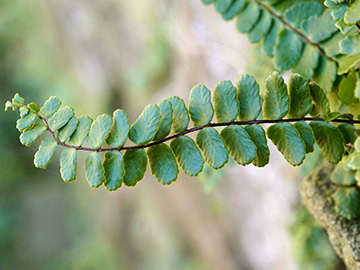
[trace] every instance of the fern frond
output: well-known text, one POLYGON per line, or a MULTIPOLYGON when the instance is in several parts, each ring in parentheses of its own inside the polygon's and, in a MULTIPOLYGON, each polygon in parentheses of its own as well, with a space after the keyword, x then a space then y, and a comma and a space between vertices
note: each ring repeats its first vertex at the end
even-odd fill
MULTIPOLYGON (((223 6, 215 9, 226 20, 235 19, 238 32, 247 34, 249 42, 262 42, 264 54, 274 59, 274 66, 280 71, 292 70, 319 84, 327 94, 332 92, 330 101, 333 105, 339 103, 337 96, 339 82, 346 78, 350 72, 359 68, 360 58, 360 35, 357 27, 360 27, 360 0, 343 2, 328 0, 324 1, 324 7, 319 1, 266 1, 262 0, 246 1, 229 1, 216 0, 212 1, 203 1, 204 4, 214 3, 215 7, 223 6), (346 77, 340 76, 345 74, 346 77)), ((359 101, 355 93, 360 87, 360 79, 357 79, 357 84, 346 90, 347 95, 356 96, 356 105, 359 101)), ((347 106, 346 102, 342 104, 347 106)))
POLYGON ((124 184, 132 186, 144 177, 148 160, 152 172, 160 182, 168 184, 176 180, 178 173, 178 165, 189 175, 198 175, 203 168, 204 160, 216 170, 227 164, 229 153, 237 163, 244 165, 252 163, 256 166, 265 166, 269 160, 269 151, 266 140, 266 136, 261 124, 272 124, 267 131, 267 136, 291 164, 295 166, 302 164, 306 153, 312 152, 315 141, 320 147, 326 159, 332 163, 339 163, 345 151, 345 143, 355 136, 353 124, 360 121, 354 120, 352 115, 330 112, 328 99, 320 86, 315 83, 308 83, 307 79, 299 74, 291 74, 288 87, 279 73, 275 72, 266 79, 266 91, 261 104, 262 98, 259 94, 259 87, 254 77, 247 75, 240 76, 235 87, 230 81, 223 81, 216 84, 211 101, 211 92, 204 86, 198 85, 192 89, 188 109, 183 100, 177 97, 170 97, 157 105, 153 104, 146 107, 134 123, 130 126, 128 117, 124 111, 116 110, 112 117, 106 114, 99 115, 93 122, 88 116, 76 118, 73 107, 61 106, 60 98, 50 97, 41 108, 33 103, 25 105, 24 101, 17 93, 12 101, 6 102, 6 107, 18 108, 22 112, 16 126, 21 133, 20 142, 28 146, 38 139, 47 129, 52 137, 44 139, 35 155, 35 167, 45 168, 52 159, 58 146, 66 147, 60 155, 61 177, 67 182, 76 180, 77 150, 92 152, 85 159, 86 177, 91 186, 97 187, 104 183, 109 190, 114 190, 124 184), (198 131, 196 142, 185 135, 198 131), (102 163, 99 154, 106 151, 104 164, 102 163), (136 145, 124 146, 127 139, 136 145), (338 129, 333 123, 343 123, 338 129), (225 127, 219 134, 217 127, 225 127), (191 118, 194 127, 189 128, 191 118), (217 121, 211 122, 214 115, 217 121), (306 117, 310 113, 314 118, 306 117), (164 142, 171 142, 170 147, 164 142), (125 156, 120 153, 126 150, 125 156), (310 126, 304 121, 311 122, 310 126))

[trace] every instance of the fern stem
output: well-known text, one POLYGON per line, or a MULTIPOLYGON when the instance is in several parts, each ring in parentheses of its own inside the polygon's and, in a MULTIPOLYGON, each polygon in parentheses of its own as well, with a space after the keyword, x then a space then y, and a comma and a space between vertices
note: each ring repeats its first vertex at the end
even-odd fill
POLYGON ((332 61, 336 63, 338 62, 333 58, 327 55, 326 54, 324 50, 321 47, 319 43, 315 43, 313 42, 301 32, 297 29, 292 26, 282 17, 277 14, 269 7, 257 0, 254 0, 260 7, 268 12, 273 16, 278 19, 285 25, 294 32, 301 37, 303 41, 317 47, 320 52, 321 56, 322 55, 331 61, 332 61))
MULTIPOLYGON (((260 120, 240 121, 236 121, 224 123, 211 123, 197 127, 194 127, 167 137, 164 139, 157 141, 144 145, 126 146, 119 148, 102 148, 96 149, 80 146, 75 146, 69 145, 60 141, 56 136, 55 132, 50 129, 48 123, 44 118, 40 117, 55 141, 60 145, 64 147, 78 150, 96 152, 122 151, 125 150, 133 150, 149 148, 149 147, 163 143, 181 136, 201 130, 208 127, 223 127, 232 125, 236 125, 240 126, 258 124, 272 124, 288 122, 313 121, 319 121, 326 122, 326 120, 322 118, 316 118, 308 117, 288 119, 270 120, 260 120)), ((339 123, 360 124, 360 120, 333 119, 333 120, 327 122, 339 123)))

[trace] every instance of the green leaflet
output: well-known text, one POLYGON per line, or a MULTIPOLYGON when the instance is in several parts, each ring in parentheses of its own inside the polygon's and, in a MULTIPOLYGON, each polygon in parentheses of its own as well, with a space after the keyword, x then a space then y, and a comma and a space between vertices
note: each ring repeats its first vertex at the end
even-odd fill
POLYGON ((329 60, 325 57, 321 55, 319 62, 319 64, 317 68, 313 77, 313 80, 323 88, 326 94, 330 92, 332 88, 334 82, 336 78, 337 67, 335 63, 335 62, 329 60))
POLYGON ((339 44, 341 53, 351 55, 353 56, 359 54, 360 52, 360 36, 358 35, 356 36, 348 36, 341 40, 339 44))
POLYGON ((333 10, 331 13, 332 16, 335 21, 338 22, 343 20, 345 14, 349 7, 345 5, 341 5, 340 8, 333 10))
POLYGON ((228 151, 225 145, 223 140, 220 136, 216 129, 209 127, 210 128, 205 128, 199 131, 196 138, 196 142, 201 150, 204 158, 209 165, 215 169, 219 169, 227 163, 228 159, 228 151))
POLYGON ((250 1, 252 2, 248 2, 246 6, 237 17, 236 26, 237 30, 241 33, 248 33, 256 24, 260 15, 260 9, 258 5, 254 2, 250 1))
POLYGON ((209 90, 205 86, 201 85, 197 85, 192 89, 190 93, 189 104, 189 111, 191 119, 194 123, 194 127, 205 125, 209 123, 212 119, 214 114, 214 110, 211 101, 211 94, 209 90))
POLYGON ((30 129, 24 131, 20 136, 20 142, 25 145, 28 146, 29 146, 39 138, 46 130, 47 129, 44 123, 40 122, 38 122, 30 129))
POLYGON ((245 129, 254 144, 255 144, 256 148, 256 157, 254 161, 253 160, 253 165, 254 165, 258 167, 263 167, 269 163, 269 156, 270 154, 269 149, 267 145, 267 140, 266 138, 264 129, 260 126, 255 124, 247 126, 246 125, 245 129))
POLYGON ((355 0, 351 5, 346 13, 345 12, 344 20, 346 24, 351 24, 349 25, 355 24, 360 22, 360 0, 355 0))
POLYGON ((276 120, 281 119, 288 113, 289 109, 289 97, 287 91, 287 87, 283 79, 278 72, 274 72, 273 74, 266 79, 266 89, 263 107, 263 114, 266 119, 276 120))
POLYGON ((301 74, 308 79, 310 79, 313 75, 318 64, 320 56, 320 52, 317 47, 314 46, 308 43, 306 43, 301 57, 297 64, 296 65, 293 69, 293 72, 301 74))
POLYGON ((321 15, 323 11, 323 7, 321 3, 316 1, 310 1, 308 2, 300 2, 297 4, 292 5, 286 12, 284 16, 289 23, 296 28, 300 27, 304 21, 308 20, 311 16, 321 15))
POLYGON ((261 11, 261 14, 259 19, 255 26, 252 29, 248 34, 248 37, 249 41, 253 43, 258 42, 262 39, 264 35, 268 32, 270 28, 272 23, 272 19, 269 13, 265 11, 261 11))
POLYGON ((311 128, 310 127, 306 122, 302 121, 294 124, 294 126, 298 132, 305 145, 305 153, 309 153, 314 151, 314 147, 315 141, 314 135, 311 128))
POLYGON ((124 165, 122 154, 118 151, 110 151, 105 154, 105 159, 103 163, 104 170, 105 176, 105 182, 104 184, 107 190, 112 191, 114 191, 121 187, 124 174, 125 174, 124 165))
POLYGON ((92 120, 92 119, 86 116, 84 116, 79 118, 79 122, 77 128, 73 134, 72 134, 70 139, 68 143, 70 145, 78 147, 82 145, 88 135, 91 126, 92 120))
POLYGON ((284 156, 287 161, 294 166, 297 166, 301 164, 305 158, 305 147, 304 143, 296 130, 291 124, 287 123, 278 123, 271 126, 267 129, 267 135, 276 146, 278 149, 284 156))
POLYGON ((357 80, 356 76, 354 72, 350 72, 346 78, 342 80, 340 84, 339 89, 338 95, 342 103, 347 106, 353 105, 359 103, 359 98, 358 100, 355 96, 355 91, 357 80))
POLYGON ((38 150, 35 155, 34 159, 34 163, 37 168, 41 168, 45 169, 47 166, 51 161, 53 157, 58 144, 57 143, 56 141, 51 138, 45 138, 41 143, 38 150))
POLYGON ((360 216, 360 191, 355 188, 349 188, 341 187, 337 189, 337 190, 332 196, 335 202, 335 208, 338 213, 348 219, 352 219, 356 218, 360 216))
POLYGON ((61 154, 60 157, 60 171, 62 179, 66 182, 70 182, 76 179, 77 163, 77 150, 75 149, 64 149, 61 154))
POLYGON ((95 149, 99 149, 104 141, 107 137, 110 131, 112 124, 112 120, 110 116, 106 114, 102 114, 97 117, 92 123, 87 140, 88 144, 93 148, 95 149))
POLYGON ((240 106, 239 120, 244 121, 255 120, 261 112, 261 99, 259 93, 259 86, 256 81, 254 77, 249 75, 242 75, 238 78, 236 86, 238 102, 240 106))
POLYGON ((346 34, 350 33, 356 26, 352 25, 352 26, 347 25, 344 21, 345 20, 341 20, 337 22, 336 22, 335 26, 341 31, 341 33, 345 35, 346 34))
POLYGON ((202 3, 206 5, 213 3, 215 0, 201 0, 202 3))
POLYGON ((131 126, 129 133, 129 139, 138 145, 145 145, 151 141, 154 137, 159 128, 161 117, 160 110, 157 105, 151 104, 146 107, 137 119, 131 126))
POLYGON ((175 155, 178 162, 183 171, 187 174, 192 176, 196 176, 203 170, 204 160, 202 156, 200 151, 193 140, 186 136, 181 136, 171 141, 170 146, 175 155))
POLYGON ((145 151, 142 149, 138 149, 136 150, 126 150, 126 151, 123 158, 124 160, 125 175, 124 176, 123 181, 126 186, 135 186, 139 180, 143 179, 143 178, 147 168, 147 157, 145 151))
POLYGON ((160 113, 162 117, 160 123, 159 128, 154 138, 153 139, 154 141, 158 141, 164 139, 170 132, 171 131, 172 117, 173 112, 171 103, 165 100, 162 100, 158 105, 160 109, 160 113))
POLYGON ((47 120, 50 130, 52 130, 54 132, 56 131, 67 124, 70 119, 74 116, 74 109, 69 106, 65 106, 52 115, 52 117, 47 120))
POLYGON ((21 97, 17 92, 12 99, 12 104, 17 105, 24 105, 25 99, 21 97))
POLYGON ((20 114, 20 118, 22 118, 30 112, 30 110, 26 107, 20 107, 19 110, 20 114))
POLYGON ((234 18, 244 7, 246 2, 245 0, 234 0, 232 4, 229 8, 222 16, 224 20, 230 20, 234 18))
POLYGON ((310 112, 312 105, 312 100, 310 94, 310 88, 306 78, 299 74, 293 73, 290 75, 289 86, 290 106, 288 114, 288 118, 300 118, 306 116, 310 112))
POLYGON ((129 122, 129 118, 127 114, 122 110, 118 110, 120 109, 114 111, 113 116, 113 121, 112 123, 110 132, 106 140, 106 143, 110 146, 116 148, 122 147, 125 143, 128 136, 129 131, 130 127, 129 122))
POLYGON ((228 126, 221 131, 221 135, 224 140, 227 147, 231 155, 238 164, 245 165, 250 164, 257 157, 256 146, 252 141, 248 134, 243 127, 239 126, 228 126))
POLYGON ((334 2, 336 1, 330 0, 325 0, 324 3, 325 6, 331 8, 338 8, 341 6, 338 4, 334 2))
POLYGON ((360 170, 360 153, 358 152, 353 152, 349 157, 346 163, 346 167, 352 170, 360 170))
POLYGON ((13 107, 13 103, 9 101, 6 101, 5 106, 5 111, 6 111, 10 108, 12 108, 13 112, 14 110, 15 112, 16 108, 14 105, 13 107))
POLYGON ((324 116, 324 120, 328 122, 333 120, 336 119, 345 119, 352 120, 354 116, 352 114, 348 113, 344 113, 344 114, 337 112, 333 112, 329 113, 330 114, 324 116))
POLYGON ((269 31, 264 40, 263 46, 264 52, 267 56, 272 57, 274 56, 274 50, 279 32, 283 29, 281 22, 277 19, 275 19, 272 21, 272 25, 269 31))
POLYGON ((334 183, 340 185, 352 185, 356 184, 355 173, 355 171, 345 170, 344 167, 346 163, 347 159, 347 158, 345 155, 342 160, 336 165, 334 169, 331 173, 330 176, 330 180, 334 183))
POLYGON ((354 126, 350 124, 345 123, 339 124, 337 127, 343 136, 346 145, 348 143, 353 144, 357 138, 355 134, 356 130, 354 126))
POLYGON ((320 86, 315 83, 312 82, 309 84, 310 88, 310 92, 313 102, 312 108, 310 112, 310 115, 314 117, 323 117, 329 113, 330 112, 329 105, 330 107, 329 101, 326 96, 323 90, 320 86))
POLYGON ((338 31, 337 27, 334 24, 333 19, 331 15, 332 10, 330 9, 326 9, 321 16, 314 16, 302 24, 302 28, 304 32, 308 37, 310 40, 316 43, 324 40, 328 38, 334 33, 338 31))
POLYGON ((172 120, 172 126, 171 128, 172 132, 177 133, 181 132, 187 129, 187 128, 189 124, 189 114, 187 109, 183 100, 178 97, 174 96, 167 99, 166 100, 170 102, 172 106, 173 111, 172 120))
POLYGON ((37 113, 40 111, 40 106, 39 106, 33 102, 30 103, 26 106, 28 107, 33 111, 37 113))
POLYGON ((336 60, 339 64, 337 72, 338 75, 341 75, 348 72, 351 68, 355 67, 359 62, 360 64, 360 53, 356 55, 342 55, 335 57, 336 60))
POLYGON ((60 129, 57 135, 57 138, 60 140, 58 141, 64 142, 74 133, 76 129, 78 124, 78 120, 74 117, 72 117, 68 123, 63 127, 60 129))
POLYGON ((30 111, 30 112, 23 117, 17 120, 17 123, 16 128, 20 131, 24 131, 24 130, 32 127, 39 118, 38 115, 30 111))
POLYGON ((157 179, 157 180, 163 184, 169 184, 177 179, 177 177, 179 170, 173 153, 169 146, 163 143, 150 147, 147 151, 147 155, 149 159, 149 163, 151 172, 157 179))
POLYGON ((98 153, 94 152, 91 152, 93 153, 88 154, 85 159, 85 166, 86 178, 91 187, 99 187, 105 180, 105 175, 104 169, 101 163, 100 157, 99 157, 98 153))
POLYGON ((215 5, 214 5, 217 12, 222 13, 226 12, 231 5, 233 1, 234 0, 215 0, 215 5))
POLYGON ((281 71, 291 69, 297 63, 301 56, 303 44, 301 37, 296 34, 292 31, 286 29, 282 29, 279 33, 277 41, 275 47, 275 67, 281 71))
POLYGON ((344 140, 340 132, 337 128, 326 122, 319 122, 315 121, 310 123, 310 125, 314 133, 316 142, 319 146, 325 158, 329 162, 335 164, 341 160, 344 153, 345 152, 344 147, 344 140))
POLYGON ((340 54, 340 50, 339 43, 343 38, 344 40, 344 35, 340 32, 336 32, 332 37, 327 40, 322 42, 321 45, 322 48, 325 52, 327 56, 333 57, 340 54))
POLYGON ((215 114, 217 121, 222 123, 234 121, 237 117, 239 113, 239 107, 237 99, 237 93, 235 88, 230 81, 222 81, 216 84, 215 89, 213 93, 213 99, 215 114))
POLYGON ((59 98, 55 96, 51 96, 44 104, 41 108, 39 112, 39 115, 44 118, 48 118, 52 116, 60 107, 62 103, 60 99, 59 98))

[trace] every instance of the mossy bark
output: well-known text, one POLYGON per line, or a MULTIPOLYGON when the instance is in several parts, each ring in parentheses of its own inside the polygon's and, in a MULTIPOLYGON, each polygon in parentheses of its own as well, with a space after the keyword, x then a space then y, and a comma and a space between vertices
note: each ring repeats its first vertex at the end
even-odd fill
POLYGON ((303 180, 301 187, 301 195, 306 207, 321 224, 326 230, 329 236, 330 241, 339 257, 343 260, 348 270, 360 269, 360 219, 348 220, 335 212, 334 203, 330 195, 335 191, 337 187, 331 183, 329 175, 333 168, 332 165, 327 164, 323 165, 310 175, 303 180))

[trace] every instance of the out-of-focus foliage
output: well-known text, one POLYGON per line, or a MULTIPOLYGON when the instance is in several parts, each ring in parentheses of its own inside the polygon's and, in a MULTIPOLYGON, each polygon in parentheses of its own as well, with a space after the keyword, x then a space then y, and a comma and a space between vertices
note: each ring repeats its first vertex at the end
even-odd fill
POLYGON ((301 206, 297 210, 290 229, 292 236, 293 249, 297 260, 301 269, 308 270, 337 270, 341 264, 341 262, 335 253, 329 242, 328 237, 324 229, 318 224, 305 207, 301 206))

